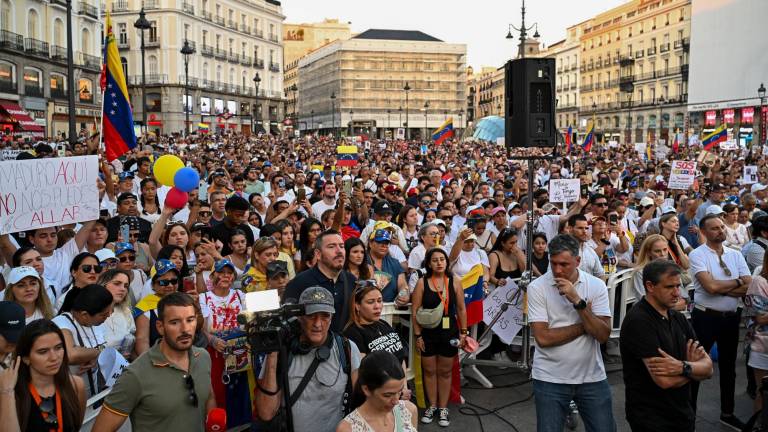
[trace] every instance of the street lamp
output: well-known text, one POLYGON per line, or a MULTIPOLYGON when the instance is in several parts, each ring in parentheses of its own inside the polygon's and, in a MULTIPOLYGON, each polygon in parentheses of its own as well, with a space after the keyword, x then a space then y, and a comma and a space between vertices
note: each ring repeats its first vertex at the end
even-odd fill
MULTIPOLYGON (((595 101, 593 99, 592 108, 592 114, 593 112, 592 118, 592 122, 593 136, 596 137, 596 115, 597 105, 595 101)), ((593 141, 595 141, 596 143, 596 141, 593 137, 593 141)))
POLYGON ((631 92, 628 96, 628 105, 627 124, 627 128, 628 130, 626 143, 631 145, 632 139, 632 113, 631 115, 632 107, 632 98, 633 94, 631 92))
POLYGON ((428 110, 429 106, 430 106, 428 101, 426 101, 424 105, 425 120, 424 135, 423 141, 426 143, 428 140, 427 134, 428 130, 427 122, 428 116, 428 110))
POLYGON ((526 27, 525 22, 525 0, 522 1, 521 14, 522 18, 521 27, 518 28, 511 24, 508 25, 508 33, 506 36, 507 39, 514 39, 512 32, 512 30, 519 31, 520 35, 519 58, 525 58, 525 42, 527 38, 527 32, 531 30, 535 29, 533 37, 538 39, 540 36, 537 27, 537 23, 535 23, 529 27, 526 27))
POLYGON ((188 107, 189 99, 189 82, 188 71, 189 57, 196 51, 190 46, 185 34, 183 46, 180 51, 184 58, 185 74, 185 93, 186 93, 184 102, 185 120, 185 129, 186 135, 189 135, 190 131, 189 113, 191 106, 188 107))
POLYGON ((74 69, 73 32, 72 4, 74 0, 66 0, 66 15, 67 19, 66 29, 67 51, 67 88, 69 89, 68 98, 68 141, 73 149, 77 141, 76 120, 74 69))
POLYGON ((398 127, 400 127, 403 125, 402 120, 403 107, 401 106, 399 106, 398 110, 399 112, 398 127))
POLYGON ((657 121, 658 133, 658 137, 657 135, 656 140, 657 144, 661 136, 662 132, 662 121, 663 109, 663 105, 665 102, 664 96, 663 95, 658 98, 659 112, 659 116, 657 121))
POLYGON ((313 121, 314 115, 314 110, 311 110, 310 113, 311 117, 310 130, 311 132, 314 128, 314 119, 313 121))
MULTIPOLYGON (((259 73, 257 72, 254 77, 253 80, 255 87, 255 94, 256 102, 254 107, 254 111, 251 117, 251 127, 252 133, 255 133, 254 120, 255 116, 261 113, 261 108, 259 104, 259 88, 261 80, 259 73)), ((261 120, 259 117, 259 123, 261 120)))
POLYGON ((409 139, 408 123, 409 117, 409 107, 408 102, 409 92, 411 88, 408 83, 407 81, 403 89, 405 91, 406 99, 405 109, 406 117, 404 125, 405 129, 405 140, 409 139))
POLYGON ((297 98, 297 91, 298 89, 296 84, 295 83, 288 89, 292 92, 293 100, 292 102, 293 106, 293 118, 294 128, 295 130, 298 126, 297 122, 298 122, 297 98))
POLYGON ((349 113, 350 117, 349 128, 349 136, 351 136, 354 134, 353 117, 353 110, 350 110, 349 113))
POLYGON ((134 24, 134 27, 140 31, 140 39, 141 43, 140 47, 141 53, 141 71, 142 79, 141 86, 142 108, 142 123, 144 140, 146 140, 146 134, 148 130, 147 125, 147 113, 146 90, 145 86, 146 82, 145 73, 145 46, 144 31, 151 29, 151 23, 146 18, 144 8, 142 7, 139 14, 139 17, 134 24))
POLYGON ((766 88, 762 82, 758 89, 758 93, 760 100, 760 125, 760 145, 764 144, 766 140, 766 118, 768 118, 764 113, 764 108, 766 97, 766 88))
POLYGON ((462 128, 463 124, 463 119, 464 109, 462 108, 459 112, 460 121, 459 124, 459 128, 462 128))
POLYGON ((390 116, 391 114, 391 110, 389 109, 387 109, 387 119, 388 117, 387 125, 387 129, 390 129, 391 127, 391 120, 390 116))
POLYGON ((332 107, 331 106, 332 114, 331 137, 332 135, 332 138, 334 134, 335 122, 335 101, 336 97, 335 92, 332 92, 330 96, 332 107))

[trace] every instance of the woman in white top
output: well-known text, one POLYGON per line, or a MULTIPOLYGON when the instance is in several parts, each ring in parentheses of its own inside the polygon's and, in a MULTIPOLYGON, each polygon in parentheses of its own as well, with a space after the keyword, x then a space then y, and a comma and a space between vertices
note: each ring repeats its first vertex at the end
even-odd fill
POLYGON ((726 240, 724 245, 739 251, 743 248, 750 239, 746 226, 738 222, 739 210, 737 205, 729 203, 723 206, 723 219, 726 231, 726 240))
POLYGON ((418 213, 415 207, 406 204, 401 210, 396 221, 402 229, 406 243, 403 248, 405 252, 408 252, 417 246, 419 237, 418 236, 418 213))
POLYGON ((489 278, 489 262, 488 257, 484 250, 478 247, 476 243, 477 237, 470 228, 463 228, 460 232, 456 242, 453 247, 450 253, 451 270, 453 274, 461 278, 472 270, 475 265, 480 264, 483 266, 484 278, 484 289, 487 290, 489 278))
POLYGON ((411 250, 408 260, 409 271, 412 271, 423 268, 423 263, 426 251, 434 247, 443 247, 438 244, 439 238, 439 229, 437 225, 431 222, 423 224, 419 230, 418 235, 420 242, 418 245, 411 250))
POLYGON ((363 358, 358 369, 358 378, 355 384, 352 397, 352 406, 356 408, 342 420, 337 427, 336 432, 376 432, 380 431, 413 432, 417 431, 417 411, 415 405, 409 401, 400 400, 400 395, 407 386, 404 372, 396 357, 392 354, 384 350, 371 352, 363 358))
POLYGON ((63 332, 71 373, 79 376, 85 381, 87 397, 97 394, 102 388, 98 381, 100 376, 98 369, 98 358, 106 345, 102 324, 112 313, 113 296, 104 286, 92 284, 74 292, 75 296, 73 300, 71 310, 55 317, 53 321, 63 332))
POLYGON ((53 315, 52 308, 48 296, 43 293, 43 282, 38 273, 33 267, 25 266, 20 266, 12 269, 8 277, 6 288, 4 292, 4 300, 16 302, 24 308, 25 312, 25 320, 27 324, 37 319, 51 319, 53 315))
POLYGON ((215 259, 210 250, 215 250, 215 244, 208 242, 200 242, 195 245, 194 249, 197 259, 197 263, 194 267, 196 289, 198 293, 203 293, 209 291, 211 288, 211 277, 214 265, 215 259))
POLYGON ((102 327, 103 327, 106 345, 115 349, 122 354, 125 358, 130 360, 135 342, 135 333, 136 331, 135 322, 132 315, 132 308, 129 298, 129 273, 122 270, 115 269, 105 271, 99 278, 98 284, 103 285, 113 295, 113 313, 107 318, 102 327))
POLYGON ((139 212, 139 217, 153 224, 157 222, 161 214, 162 207, 157 195, 157 183, 155 179, 149 177, 142 180, 140 184, 140 200, 138 208, 139 212))

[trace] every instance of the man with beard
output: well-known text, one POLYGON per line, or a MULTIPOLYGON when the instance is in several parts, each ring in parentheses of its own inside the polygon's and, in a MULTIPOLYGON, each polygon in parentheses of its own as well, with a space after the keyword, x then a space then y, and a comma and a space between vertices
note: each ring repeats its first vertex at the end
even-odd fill
POLYGON ((136 360, 124 371, 106 398, 92 430, 105 431, 117 431, 129 416, 134 430, 167 430, 204 431, 207 414, 217 406, 211 387, 211 360, 207 350, 193 346, 197 322, 196 311, 193 298, 185 293, 175 292, 165 296, 159 301, 157 309, 158 314, 157 327, 162 339, 136 360))
POLYGON ((346 322, 350 308, 349 304, 356 281, 355 277, 343 268, 345 260, 344 238, 336 231, 328 230, 319 235, 315 242, 315 252, 317 259, 317 265, 300 273, 287 285, 284 296, 284 303, 296 303, 304 290, 310 287, 319 286, 327 289, 333 295, 335 311, 332 321, 331 330, 340 334, 346 322))

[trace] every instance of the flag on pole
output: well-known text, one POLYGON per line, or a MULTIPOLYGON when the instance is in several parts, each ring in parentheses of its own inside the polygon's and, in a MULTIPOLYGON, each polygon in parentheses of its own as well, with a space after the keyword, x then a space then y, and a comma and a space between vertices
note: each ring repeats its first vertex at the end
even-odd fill
POLYGON ((432 133, 432 139, 435 145, 439 145, 447 139, 454 135, 453 124, 453 119, 449 118, 439 127, 432 133))
POLYGON ((589 126, 587 130, 587 133, 584 139, 582 146, 585 152, 590 152, 591 148, 594 143, 594 123, 592 122, 589 126))
POLYGON ((677 154, 679 150, 680 140, 680 134, 676 131, 674 139, 672 145, 672 149, 674 154, 677 154))
POLYGON ((104 78, 105 88, 103 96, 102 121, 102 132, 106 153, 107 161, 112 161, 136 147, 136 139, 133 127, 133 117, 125 78, 118 50, 113 31, 111 17, 107 11, 105 24, 104 61, 104 78))
POLYGON ((727 134, 726 125, 722 123, 722 125, 709 134, 702 138, 702 145, 704 150, 710 151, 717 146, 720 142, 725 142, 727 138, 727 134))
POLYGON ((572 128, 573 127, 569 126, 565 138, 566 153, 570 153, 572 149, 572 128))
POLYGON ((466 307, 467 326, 471 326, 483 320, 483 298, 484 294, 483 285, 483 269, 481 265, 477 264, 468 273, 463 276, 461 280, 464 293, 464 299, 466 307))

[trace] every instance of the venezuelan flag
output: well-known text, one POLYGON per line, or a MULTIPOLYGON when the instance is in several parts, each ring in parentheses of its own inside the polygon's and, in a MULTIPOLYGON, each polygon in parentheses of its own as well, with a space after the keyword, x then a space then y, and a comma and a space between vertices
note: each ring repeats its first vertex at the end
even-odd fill
POLYGON ((358 161, 358 147, 355 145, 343 145, 341 146, 337 146, 337 159, 336 166, 349 167, 357 165, 358 161))
POLYGON ((110 14, 107 11, 105 27, 105 44, 104 49, 105 65, 103 69, 104 75, 105 90, 103 96, 102 120, 103 126, 102 132, 106 153, 107 161, 112 161, 136 147, 136 139, 133 127, 133 118, 132 111, 129 101, 130 100, 118 50, 114 36, 110 14))
POLYGON ((721 142, 725 142, 727 138, 727 134, 726 125, 722 123, 722 125, 709 134, 705 136, 702 140, 703 150, 710 151, 721 142))
POLYGON ((201 133, 208 133, 209 131, 209 124, 200 122, 202 123, 198 123, 198 131, 201 133))
POLYGON ((582 147, 585 152, 589 152, 594 142, 594 124, 590 122, 589 128, 588 126, 586 137, 585 135, 584 141, 582 145, 582 147))
POLYGON ((572 149, 572 127, 570 126, 569 125, 565 139, 566 153, 570 153, 572 149))
POLYGON ((454 136, 453 123, 453 119, 449 118, 438 128, 432 133, 432 139, 435 145, 439 145, 447 139, 454 136))
POLYGON ((138 302, 133 309, 133 315, 134 319, 146 312, 156 309, 159 301, 160 297, 155 294, 150 294, 145 297, 138 302))
POLYGON ((462 278, 462 287, 464 291, 464 297, 466 308, 467 322, 467 326, 471 326, 483 320, 483 299, 484 295, 483 286, 483 268, 481 264, 477 264, 466 274, 462 278))

